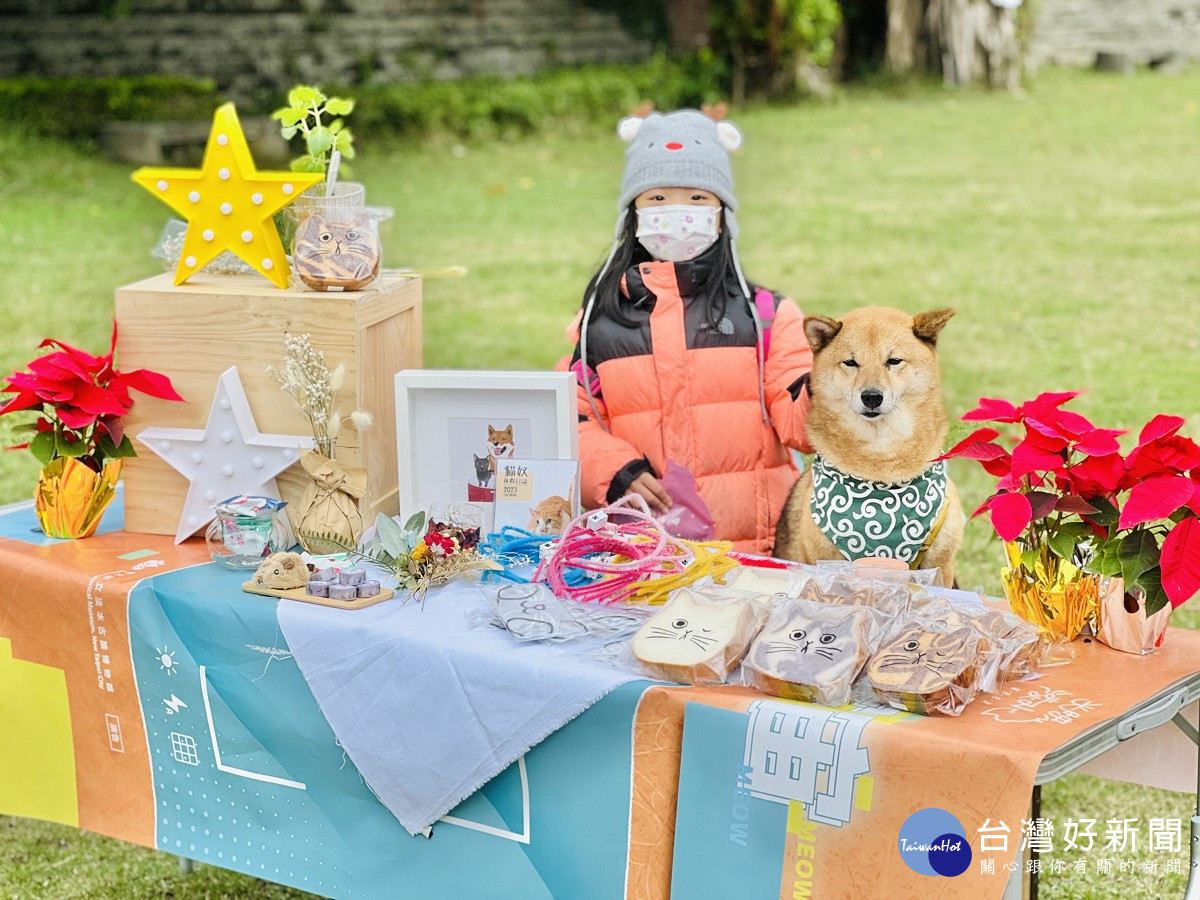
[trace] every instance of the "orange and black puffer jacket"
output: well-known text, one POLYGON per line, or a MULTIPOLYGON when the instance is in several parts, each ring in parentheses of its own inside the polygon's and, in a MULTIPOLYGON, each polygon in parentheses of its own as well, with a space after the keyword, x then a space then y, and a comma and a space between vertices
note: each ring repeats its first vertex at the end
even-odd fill
MULTIPOLYGON (((775 310, 760 387, 759 342, 753 312, 735 282, 730 284, 724 317, 714 327, 709 323, 707 279, 718 276, 705 256, 686 262, 643 261, 627 270, 623 285, 624 310, 632 328, 597 313, 588 325, 586 370, 592 373, 594 409, 581 382, 578 391, 582 500, 588 508, 606 505, 621 497, 638 474, 648 471, 661 478, 669 460, 690 470, 715 520, 715 536, 746 552, 768 553, 773 549, 775 524, 798 473, 788 447, 810 452, 804 422, 810 402, 806 384, 813 356, 803 331, 802 314, 793 301, 771 295, 775 310)), ((578 375, 582 369, 578 344, 571 365, 578 375)))

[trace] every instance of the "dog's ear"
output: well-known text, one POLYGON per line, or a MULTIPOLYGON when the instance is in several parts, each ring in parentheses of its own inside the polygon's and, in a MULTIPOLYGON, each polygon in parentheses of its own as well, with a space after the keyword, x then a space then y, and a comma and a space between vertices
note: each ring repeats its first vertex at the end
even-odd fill
POLYGON ((913 318, 913 333, 920 340, 932 346, 936 346, 938 335, 950 318, 955 314, 956 310, 949 308, 944 308, 916 314, 913 318))
POLYGON ((842 323, 834 319, 820 316, 806 316, 803 321, 803 325, 806 336, 814 353, 818 353, 826 347, 836 336, 842 328, 842 323))

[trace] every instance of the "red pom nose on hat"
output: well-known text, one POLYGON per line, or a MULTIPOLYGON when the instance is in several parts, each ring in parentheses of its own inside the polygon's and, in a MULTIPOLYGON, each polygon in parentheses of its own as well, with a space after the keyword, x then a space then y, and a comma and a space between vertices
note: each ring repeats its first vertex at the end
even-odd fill
POLYGON ((675 151, 683 149, 683 144, 678 142, 669 142, 664 145, 666 150, 675 151))

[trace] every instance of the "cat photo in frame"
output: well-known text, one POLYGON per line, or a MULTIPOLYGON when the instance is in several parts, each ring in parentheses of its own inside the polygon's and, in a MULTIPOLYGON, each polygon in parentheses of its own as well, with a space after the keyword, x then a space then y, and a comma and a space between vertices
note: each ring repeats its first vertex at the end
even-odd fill
POLYGON ((578 514, 578 487, 579 465, 577 460, 524 459, 514 458, 497 460, 496 497, 494 511, 494 525, 497 530, 506 525, 517 527, 539 535, 559 535, 578 514))

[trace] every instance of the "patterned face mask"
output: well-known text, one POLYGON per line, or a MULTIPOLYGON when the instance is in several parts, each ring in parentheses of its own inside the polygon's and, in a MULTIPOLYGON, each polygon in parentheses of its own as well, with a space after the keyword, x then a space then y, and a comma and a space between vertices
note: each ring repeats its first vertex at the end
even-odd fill
POLYGON ((637 225, 636 236, 644 248, 656 259, 676 262, 692 259, 707 249, 715 242, 718 235, 718 223, 721 209, 717 207, 686 205, 668 205, 641 208, 637 210, 637 225))

